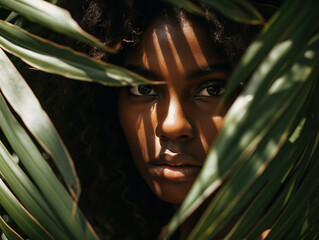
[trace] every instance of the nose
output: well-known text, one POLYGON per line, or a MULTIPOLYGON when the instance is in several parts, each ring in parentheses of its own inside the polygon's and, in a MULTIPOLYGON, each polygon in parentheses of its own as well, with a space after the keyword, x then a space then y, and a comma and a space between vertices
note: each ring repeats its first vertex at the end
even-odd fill
POLYGON ((182 105, 179 99, 175 98, 169 100, 169 102, 165 104, 165 103, 160 106, 158 104, 158 124, 156 127, 156 135, 162 140, 186 141, 194 137, 194 128, 190 120, 186 115, 182 107, 182 105))

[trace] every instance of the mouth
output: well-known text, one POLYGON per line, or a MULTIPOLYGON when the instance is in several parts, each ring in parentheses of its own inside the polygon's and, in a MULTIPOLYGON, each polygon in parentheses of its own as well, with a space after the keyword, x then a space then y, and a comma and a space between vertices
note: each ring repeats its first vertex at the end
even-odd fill
POLYGON ((151 161, 149 165, 150 167, 151 174, 157 177, 165 180, 172 181, 180 182, 194 180, 198 175, 202 167, 203 166, 188 155, 184 154, 177 154, 173 155, 163 154, 151 161))

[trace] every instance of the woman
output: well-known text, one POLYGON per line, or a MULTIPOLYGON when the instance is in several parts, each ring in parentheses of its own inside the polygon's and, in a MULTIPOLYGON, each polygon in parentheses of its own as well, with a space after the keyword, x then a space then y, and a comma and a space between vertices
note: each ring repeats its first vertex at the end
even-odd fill
MULTIPOLYGON (((223 119, 236 94, 221 109, 217 108, 220 97, 223 93, 230 74, 245 49, 256 33, 256 29, 224 19, 202 3, 202 10, 206 13, 205 17, 194 15, 161 1, 114 1, 88 0, 84 16, 81 23, 84 28, 112 47, 121 46, 117 54, 109 55, 94 49, 87 50, 93 56, 125 67, 158 83, 154 85, 136 86, 117 89, 82 83, 65 83, 73 85, 65 87, 59 83, 62 98, 49 100, 44 104, 61 134, 75 161, 83 187, 80 206, 102 239, 156 239, 176 209, 183 201, 202 167, 208 151, 223 123, 223 119), (64 110, 54 112, 53 107, 58 108, 60 100, 64 110)), ((176 235, 176 239, 185 239, 198 217, 194 215, 184 224, 176 235)))

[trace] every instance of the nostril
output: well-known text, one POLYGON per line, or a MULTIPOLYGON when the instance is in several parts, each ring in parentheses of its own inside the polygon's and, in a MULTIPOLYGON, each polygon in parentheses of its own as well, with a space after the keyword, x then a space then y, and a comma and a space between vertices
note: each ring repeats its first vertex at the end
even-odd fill
POLYGON ((190 136, 186 135, 182 135, 178 137, 172 138, 174 137, 169 137, 164 134, 163 133, 160 137, 160 139, 164 141, 173 140, 184 141, 190 138, 190 136))
POLYGON ((178 138, 181 140, 188 139, 190 137, 186 135, 182 135, 178 138))
POLYGON ((164 141, 167 141, 168 139, 168 137, 167 136, 162 134, 161 136, 160 134, 160 139, 164 141))
POLYGON ((186 141, 194 137, 194 128, 191 122, 192 118, 188 118, 181 107, 179 102, 176 107, 176 102, 172 101, 173 102, 169 107, 169 109, 165 108, 164 110, 167 111, 167 114, 158 118, 158 123, 155 130, 155 133, 161 140, 166 141, 171 140, 186 141))

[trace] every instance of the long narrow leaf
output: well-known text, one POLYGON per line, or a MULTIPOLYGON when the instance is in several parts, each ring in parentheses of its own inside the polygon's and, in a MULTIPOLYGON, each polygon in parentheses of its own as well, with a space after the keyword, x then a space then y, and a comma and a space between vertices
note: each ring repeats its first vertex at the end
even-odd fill
MULTIPOLYGON (((180 210, 175 216, 171 222, 168 236, 177 227, 179 223, 193 212, 205 198, 211 194, 222 182, 223 179, 232 168, 230 165, 234 166, 236 162, 240 162, 240 159, 245 159, 251 148, 254 148, 260 141, 262 135, 266 133, 270 124, 275 118, 270 115, 266 118, 262 113, 254 116, 258 116, 258 121, 251 119, 250 124, 254 121, 257 128, 253 131, 250 125, 242 126, 245 129, 249 129, 245 136, 240 130, 240 123, 245 124, 244 115, 255 112, 258 107, 258 98, 255 98, 252 102, 252 96, 261 88, 265 89, 262 79, 268 77, 266 72, 264 72, 264 77, 260 79, 255 79, 241 96, 236 101, 229 112, 225 122, 225 127, 221 132, 214 149, 209 155, 205 165, 198 179, 185 201, 180 210), (241 150, 241 146, 246 146, 244 151, 241 150), (259 134, 255 136, 251 135, 254 132, 259 134), (232 136, 230 143, 228 136, 232 136), (232 151, 228 151, 231 146, 232 151), (224 161, 218 161, 218 159, 222 159, 224 161), (249 106, 252 108, 245 108, 249 106), (218 148, 218 154, 216 151, 218 148)), ((294 77, 297 81, 300 74, 298 66, 296 66, 293 73, 298 72, 299 75, 294 77)), ((306 75, 311 73, 306 68, 306 75)), ((284 52, 283 59, 287 60, 284 52)), ((280 116, 276 111, 276 117, 280 116)), ((298 34, 297 37, 304 37, 298 34)), ((301 50, 293 49, 297 52, 301 50)), ((276 76, 276 72, 272 75, 276 76)), ((264 65, 259 68, 262 69, 264 65)), ((304 79, 305 75, 301 77, 304 79)), ((286 101, 283 97, 282 100, 286 101)), ((258 111, 265 109, 263 108, 258 111)))
POLYGON ((291 190, 295 185, 295 179, 297 178, 293 178, 288 180, 282 189, 278 192, 278 196, 276 198, 272 203, 270 209, 267 209, 267 212, 263 214, 262 218, 254 228, 253 230, 250 230, 249 235, 245 238, 248 240, 254 240, 259 238, 261 234, 261 233, 265 231, 265 226, 269 228, 271 228, 271 226, 274 221, 278 215, 278 212, 280 212, 284 206, 285 200, 287 196, 291 190))
POLYGON ((0 93, 0 126, 6 137, 17 155, 37 186, 41 191, 46 200, 50 205, 61 221, 61 224, 67 227, 74 237, 74 239, 96 239, 95 234, 88 223, 80 212, 76 205, 64 187, 55 175, 50 167, 37 148, 28 134, 13 116, 5 102, 5 101, 0 93))
POLYGON ((305 175, 305 179, 302 184, 298 191, 295 195, 287 205, 287 206, 280 216, 276 222, 272 227, 272 229, 268 237, 270 239, 283 239, 286 233, 285 229, 289 229, 288 226, 292 227, 295 220, 298 220, 300 214, 305 208, 307 201, 317 187, 319 183, 318 172, 319 166, 319 162, 317 158, 318 151, 315 152, 317 153, 312 156, 312 164, 309 168, 307 174, 305 175))
MULTIPOLYGON (((307 97, 311 91, 313 84, 312 77, 308 78, 312 72, 311 64, 309 67, 309 63, 316 64, 316 54, 309 54, 313 57, 307 57, 307 53, 314 52, 318 52, 319 40, 319 34, 315 41, 312 41, 289 71, 281 78, 277 80, 268 92, 269 93, 264 102, 258 104, 258 108, 251 111, 250 118, 244 119, 248 122, 256 122, 250 125, 250 131, 260 133, 250 140, 253 142, 260 137, 261 130, 263 127, 267 134, 260 143, 253 156, 249 158, 245 154, 245 165, 237 172, 232 174, 231 178, 221 191, 220 194, 224 193, 221 198, 215 197, 214 202, 216 205, 212 204, 205 213, 205 216, 199 225, 201 229, 194 230, 194 239, 198 238, 197 234, 203 234, 204 231, 217 231, 218 229, 213 223, 227 214, 227 209, 233 206, 244 206, 245 202, 241 200, 241 196, 251 195, 245 192, 245 188, 249 187, 252 180, 260 174, 261 170, 265 168, 263 163, 272 158, 273 153, 276 153, 282 144, 280 138, 288 138, 287 131, 291 131, 290 126, 293 121, 300 110, 302 111, 307 97), (266 128, 265 124, 259 125, 261 120, 257 120, 256 116, 263 118, 262 120, 268 121, 268 125, 266 128), (275 125, 268 130, 270 123, 275 125), (205 218, 209 218, 204 225, 203 224, 205 218), (280 105, 280 110, 275 111, 280 105), (265 137, 268 135, 272 137, 269 138, 265 137), (306 84, 306 87, 302 86, 306 84)), ((243 133, 242 138, 250 136, 243 133)), ((297 123, 301 120, 297 118, 297 123)), ((249 148, 251 144, 248 144, 249 148)))
POLYGON ((42 109, 40 104, 30 88, 1 49, 0 50, 0 69, 2 74, 0 76, 0 88, 7 100, 13 108, 20 116, 23 121, 30 131, 46 151, 53 159, 61 173, 70 191, 77 200, 80 194, 80 185, 73 163, 69 154, 63 143, 46 113, 42 109))
POLYGON ((204 15, 204 13, 197 5, 192 2, 188 0, 164 0, 166 1, 181 7, 188 11, 188 12, 201 15, 204 15))
MULTIPOLYGON (((277 42, 289 40, 289 35, 296 34, 297 28, 300 33, 299 38, 289 45, 289 42, 286 43, 286 48, 294 49, 298 50, 298 47, 293 44, 301 46, 305 45, 310 37, 312 36, 313 32, 318 26, 318 21, 315 20, 319 13, 319 2, 314 0, 307 0, 303 1, 299 0, 297 1, 285 1, 283 5, 272 18, 255 41, 249 47, 233 73, 223 98, 226 99, 237 87, 241 82, 245 82, 249 77, 252 72, 269 53, 269 52, 277 42), (307 20, 307 25, 304 21, 307 20)), ((269 55, 268 62, 271 63, 275 60, 279 61, 278 56, 275 51, 273 55, 269 55)), ((286 66, 286 62, 282 61, 277 63, 277 68, 281 68, 282 66, 286 66)), ((285 58, 291 60, 292 56, 285 58)), ((268 66, 268 71, 271 70, 268 66)))
MULTIPOLYGON (((209 239, 216 234, 223 224, 231 220, 239 211, 243 209, 246 205, 256 193, 258 189, 251 190, 251 186, 264 170, 268 166, 267 162, 272 159, 274 154, 282 147, 280 141, 287 139, 287 132, 291 131, 290 124, 287 124, 288 120, 293 121, 295 118, 296 111, 302 107, 304 102, 301 98, 293 98, 294 100, 287 111, 283 112, 281 116, 282 116, 272 129, 268 132, 263 141, 261 141, 253 156, 247 159, 238 171, 232 174, 231 178, 229 180, 221 190, 207 209, 203 217, 194 230, 189 239, 197 239, 201 238, 205 239, 209 239), (277 147, 273 148, 275 144, 277 147)), ((290 166, 294 164, 293 162, 288 165, 282 166, 288 170, 290 166)), ((280 163, 281 159, 276 158, 277 162, 280 163)), ((262 109, 268 108, 264 106, 259 107, 262 109)), ((300 92, 305 93, 303 87, 300 92)), ((306 98, 307 94, 300 96, 306 98)), ((313 85, 311 83, 308 89, 313 85)), ((274 170, 273 165, 272 168, 274 170)))
POLYGON ((0 203, 10 215, 13 219, 25 232, 30 238, 35 239, 53 239, 37 221, 27 212, 14 196, 7 187, 4 182, 0 179, 0 203))
POLYGON ((61 75, 69 78, 81 80, 98 82, 106 85, 119 86, 133 84, 150 83, 145 79, 125 69, 118 66, 91 59, 86 55, 75 52, 69 48, 63 47, 40 38, 28 33, 22 29, 6 22, 0 20, 0 29, 1 33, 0 38, 0 47, 20 58, 27 63, 34 67, 47 72, 61 75))
MULTIPOLYGON (((262 16, 256 9, 256 8, 247 1, 239 0, 222 1, 222 0, 217 1, 215 0, 204 0, 203 2, 207 3, 207 4, 220 12, 227 17, 235 21, 238 21, 243 23, 252 24, 263 24, 264 20, 262 16)), ((205 15, 204 14, 203 10, 199 8, 196 4, 188 0, 164 0, 166 1, 182 7, 189 12, 201 15, 205 15)))
POLYGON ((248 229, 255 225, 255 224, 268 206, 277 192, 282 186, 282 182, 284 177, 287 173, 291 172, 292 167, 298 160, 302 154, 303 151, 305 151, 305 144, 310 137, 313 133, 311 125, 306 123, 301 134, 300 138, 294 143, 287 141, 279 153, 277 154, 276 159, 273 160, 270 166, 269 165, 264 173, 268 172, 267 180, 269 177, 269 181, 267 183, 253 200, 253 201, 249 206, 236 225, 232 230, 229 235, 226 239, 234 240, 237 239, 243 239, 248 229))
POLYGON ((107 51, 112 51, 104 45, 97 39, 90 35, 80 28, 76 21, 73 20, 70 14, 66 10, 52 4, 48 2, 41 0, 0 0, 0 6, 4 7, 20 14, 28 19, 65 35, 79 40, 85 43, 93 45, 98 47, 107 51))
POLYGON ((245 0, 230 0, 226 1, 220 0, 221 1, 211 0, 204 0, 206 3, 222 13, 222 14, 231 19, 235 21, 236 21, 249 24, 264 24, 264 20, 262 16, 255 7, 245 0))
POLYGON ((0 215, 0 228, 6 236, 8 239, 13 240, 23 240, 23 238, 10 227, 4 220, 0 215))
POLYGON ((0 171, 6 180, 7 184, 11 187, 12 191, 17 197, 23 205, 38 222, 54 237, 60 239, 68 239, 67 234, 65 234, 63 230, 59 220, 54 214, 52 210, 44 200, 37 188, 33 184, 23 171, 21 169, 16 162, 12 159, 10 154, 6 150, 4 146, 0 140, 0 171))
MULTIPOLYGON (((318 141, 316 141, 316 137, 318 140, 318 135, 315 131, 311 133, 314 134, 314 138, 310 138, 310 146, 305 148, 304 151, 298 162, 299 163, 295 165, 293 174, 291 174, 291 178, 287 177, 282 180, 284 187, 278 194, 278 195, 271 205, 267 212, 263 214, 261 218, 247 236, 247 240, 252 240, 257 238, 264 229, 264 226, 269 226, 269 229, 273 223, 277 218, 282 211, 290 197, 293 196, 293 191, 295 191, 300 184, 300 180, 302 182, 309 165, 309 163, 312 157, 317 157, 314 153, 315 149, 318 148, 318 141)), ((313 121, 310 131, 313 131, 313 125, 317 123, 313 121)), ((317 186, 313 185, 318 188, 318 184, 317 186)))
POLYGON ((319 185, 318 187, 314 192, 314 194, 315 198, 311 201, 309 205, 308 214, 306 218, 306 221, 303 227, 303 233, 301 237, 303 239, 317 239, 314 237, 311 238, 311 235, 319 235, 319 230, 318 232, 319 226, 319 213, 318 215, 319 209, 318 199, 319 197, 319 185))

